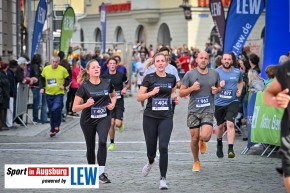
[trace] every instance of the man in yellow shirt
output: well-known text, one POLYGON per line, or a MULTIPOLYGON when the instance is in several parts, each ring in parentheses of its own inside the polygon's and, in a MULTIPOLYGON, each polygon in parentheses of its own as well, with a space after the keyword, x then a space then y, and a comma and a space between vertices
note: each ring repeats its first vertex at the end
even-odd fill
POLYGON ((61 122, 61 114, 63 106, 63 98, 65 90, 65 88, 69 85, 70 81, 71 81, 67 70, 63 67, 59 65, 60 59, 58 56, 53 56, 51 60, 51 65, 47 65, 43 70, 41 74, 40 88, 40 93, 43 93, 45 89, 48 108, 50 113, 50 122, 51 128, 50 133, 50 137, 54 136, 59 132, 60 128, 59 129, 61 122))

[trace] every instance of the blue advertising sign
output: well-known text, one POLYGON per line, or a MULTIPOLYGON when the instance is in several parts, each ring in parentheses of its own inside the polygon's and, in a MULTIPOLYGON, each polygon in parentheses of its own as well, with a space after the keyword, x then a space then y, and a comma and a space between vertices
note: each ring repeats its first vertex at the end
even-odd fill
POLYGON ((101 5, 100 16, 101 27, 102 31, 101 29, 102 39, 102 52, 103 54, 106 53, 106 8, 104 3, 103 1, 101 5))
POLYGON ((264 43, 264 56, 262 69, 261 74, 263 78, 267 78, 265 70, 269 65, 278 64, 279 58, 282 55, 286 54, 290 49, 289 45, 290 39, 290 1, 280 1, 278 2, 274 0, 267 0, 266 5, 266 19, 264 43))
POLYGON ((232 0, 230 5, 228 14, 226 22, 225 36, 224 41, 224 52, 233 52, 237 57, 242 49, 245 43, 255 24, 258 19, 264 8, 265 4, 264 0, 232 0))
POLYGON ((47 11, 47 5, 45 0, 40 0, 38 6, 36 13, 35 20, 33 35, 32 43, 31 58, 32 59, 34 55, 38 53, 39 45, 40 41, 42 37, 42 33, 44 24, 46 19, 47 11))
POLYGON ((256 115, 254 115, 255 106, 257 93, 251 93, 253 94, 248 94, 250 95, 248 100, 249 102, 248 101, 247 114, 247 118, 248 134, 248 148, 250 148, 253 144, 251 140, 251 134, 252 124, 256 124, 257 119, 256 115))

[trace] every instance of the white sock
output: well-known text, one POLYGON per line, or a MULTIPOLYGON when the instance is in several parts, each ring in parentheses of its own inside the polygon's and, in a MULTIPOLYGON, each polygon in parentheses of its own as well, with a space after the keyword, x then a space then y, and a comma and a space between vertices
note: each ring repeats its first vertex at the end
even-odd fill
POLYGON ((99 166, 99 177, 103 172, 104 174, 105 168, 105 166, 99 166))

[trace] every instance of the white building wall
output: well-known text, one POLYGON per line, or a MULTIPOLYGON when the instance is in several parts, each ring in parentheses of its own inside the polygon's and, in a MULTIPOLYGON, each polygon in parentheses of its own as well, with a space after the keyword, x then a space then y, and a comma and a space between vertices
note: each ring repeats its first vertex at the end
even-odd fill
MULTIPOLYGON (((183 10, 179 8, 177 9, 163 9, 159 11, 160 16, 158 21, 154 23, 141 23, 132 17, 131 12, 119 13, 111 13, 107 14, 107 42, 116 42, 116 30, 119 25, 122 28, 125 41, 128 43, 134 43, 136 40, 136 32, 139 25, 143 25, 146 38, 146 45, 152 44, 156 49, 157 43, 158 31, 161 24, 165 23, 169 26, 170 34, 172 39, 171 44, 171 48, 180 47, 186 42, 190 48, 192 46, 204 51, 205 43, 209 41, 211 31, 214 26, 209 10, 205 8, 195 8, 194 12, 192 12, 192 20, 187 22, 184 18, 183 10)), ((95 36, 94 32, 97 27, 101 28, 99 20, 99 14, 93 14, 79 21, 81 26, 84 31, 85 37, 85 41, 95 42, 95 36)), ((265 13, 263 13, 257 22, 248 39, 260 39, 262 30, 265 23, 265 13)), ((94 50, 95 45, 84 45, 89 50, 94 50)))

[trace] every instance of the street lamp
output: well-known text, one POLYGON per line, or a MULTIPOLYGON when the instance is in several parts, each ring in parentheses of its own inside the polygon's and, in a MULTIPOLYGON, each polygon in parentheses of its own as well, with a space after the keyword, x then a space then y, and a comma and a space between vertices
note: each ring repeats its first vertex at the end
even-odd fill
POLYGON ((181 8, 183 8, 184 14, 186 20, 191 20, 192 18, 191 11, 191 7, 193 6, 189 5, 189 1, 187 0, 183 0, 183 1, 182 5, 178 6, 181 8))

